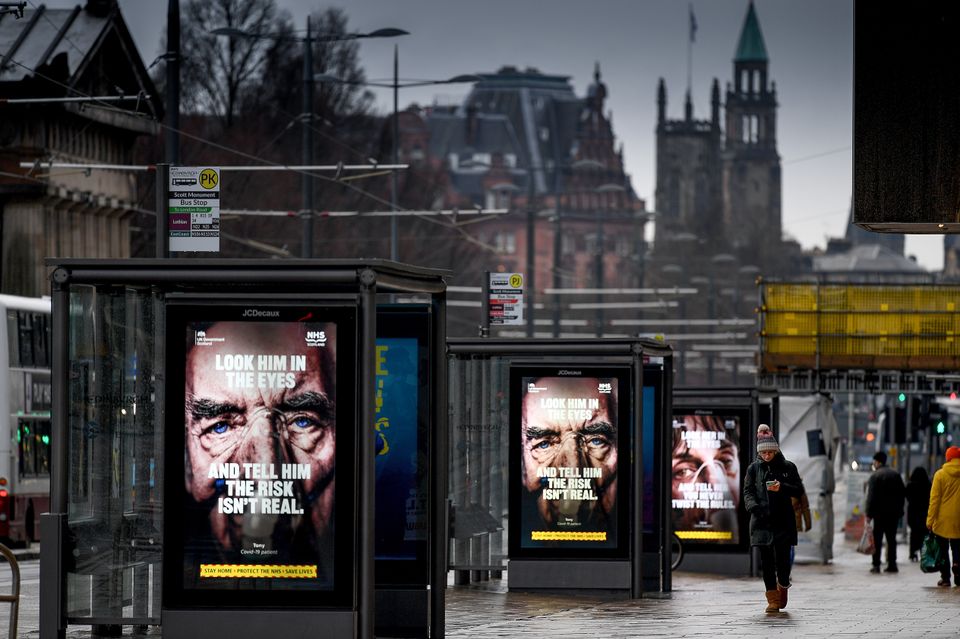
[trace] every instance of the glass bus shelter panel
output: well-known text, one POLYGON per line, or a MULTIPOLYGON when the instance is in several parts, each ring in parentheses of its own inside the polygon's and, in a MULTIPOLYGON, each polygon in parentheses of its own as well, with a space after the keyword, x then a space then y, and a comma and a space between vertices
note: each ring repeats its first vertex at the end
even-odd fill
POLYGON ((449 488, 452 522, 449 568, 455 570, 498 571, 506 569, 508 520, 509 382, 509 361, 496 357, 477 359, 452 357, 449 362, 450 483, 449 488))
POLYGON ((157 427, 156 381, 162 314, 157 314, 158 302, 148 289, 71 286, 69 310, 68 462, 67 565, 66 615, 71 623, 159 622, 160 598, 162 509, 161 478, 162 431, 157 427))

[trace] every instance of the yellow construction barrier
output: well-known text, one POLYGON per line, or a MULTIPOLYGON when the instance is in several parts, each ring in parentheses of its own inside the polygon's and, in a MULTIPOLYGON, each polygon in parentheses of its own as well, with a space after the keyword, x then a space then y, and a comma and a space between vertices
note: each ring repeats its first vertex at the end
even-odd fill
POLYGON ((827 369, 945 370, 960 369, 960 286, 942 285, 836 284, 760 282, 760 369, 767 372, 791 368, 827 369))

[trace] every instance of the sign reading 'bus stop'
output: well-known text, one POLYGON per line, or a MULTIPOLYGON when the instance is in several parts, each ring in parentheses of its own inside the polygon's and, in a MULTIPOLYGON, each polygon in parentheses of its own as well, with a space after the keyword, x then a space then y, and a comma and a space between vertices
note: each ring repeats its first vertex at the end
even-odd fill
POLYGON ((220 168, 182 167, 170 167, 168 188, 169 202, 168 211, 169 245, 170 251, 196 251, 219 252, 220 222, 220 168))

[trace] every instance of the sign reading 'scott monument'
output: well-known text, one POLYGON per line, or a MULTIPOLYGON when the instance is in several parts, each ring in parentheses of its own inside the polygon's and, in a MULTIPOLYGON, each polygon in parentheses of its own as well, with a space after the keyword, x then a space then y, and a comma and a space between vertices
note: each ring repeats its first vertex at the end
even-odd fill
POLYGON ((168 213, 169 251, 219 251, 220 225, 220 168, 184 167, 170 167, 168 188, 169 200, 168 213))

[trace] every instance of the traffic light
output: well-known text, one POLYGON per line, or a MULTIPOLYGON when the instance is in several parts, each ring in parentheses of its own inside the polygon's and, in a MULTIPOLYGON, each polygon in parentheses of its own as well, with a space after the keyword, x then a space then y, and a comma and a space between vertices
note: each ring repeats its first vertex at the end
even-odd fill
POLYGON ((886 415, 884 433, 884 441, 891 443, 906 443, 907 431, 906 408, 902 406, 889 406, 885 410, 886 415))
POLYGON ((901 404, 905 402, 906 399, 906 395, 905 394, 901 392, 898 396, 898 400, 901 404))
POLYGON ((945 424, 943 420, 939 420, 936 426, 936 431, 938 435, 941 435, 945 433, 945 424))

